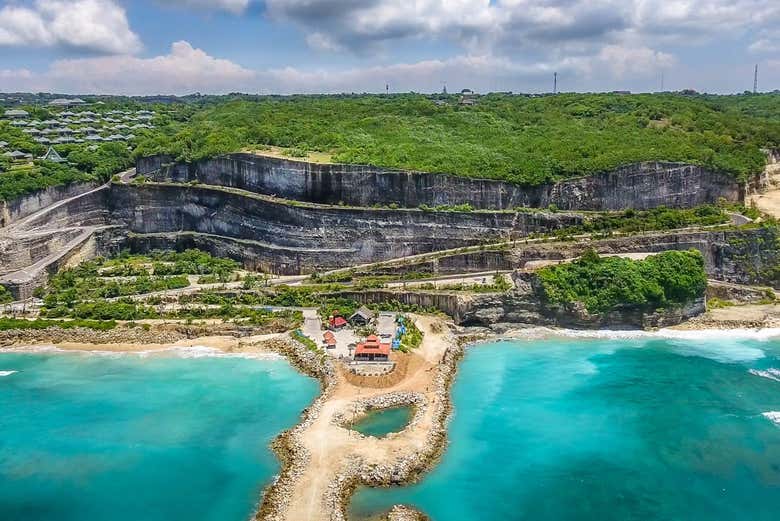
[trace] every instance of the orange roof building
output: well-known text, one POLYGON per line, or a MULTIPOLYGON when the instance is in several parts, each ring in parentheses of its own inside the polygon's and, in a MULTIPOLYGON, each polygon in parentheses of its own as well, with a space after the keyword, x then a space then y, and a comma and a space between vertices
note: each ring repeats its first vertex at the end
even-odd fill
POLYGON ((362 343, 358 343, 355 350, 354 356, 354 360, 359 361, 387 361, 391 350, 391 343, 382 343, 376 335, 371 335, 362 343))
POLYGON ((335 348, 337 343, 335 336, 331 331, 326 331, 323 336, 324 340, 323 341, 327 348, 335 348))

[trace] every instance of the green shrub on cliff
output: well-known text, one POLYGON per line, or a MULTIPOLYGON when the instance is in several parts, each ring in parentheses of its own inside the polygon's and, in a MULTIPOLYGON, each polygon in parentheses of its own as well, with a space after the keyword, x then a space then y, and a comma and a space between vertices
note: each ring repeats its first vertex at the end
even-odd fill
POLYGON ((592 249, 579 259, 571 263, 545 268, 537 272, 547 301, 556 304, 572 304, 581 301, 590 313, 602 313, 621 305, 632 305, 653 308, 663 308, 686 303, 703 296, 707 282, 703 257, 697 250, 685 251, 669 251, 638 261, 615 257, 600 257, 592 249))

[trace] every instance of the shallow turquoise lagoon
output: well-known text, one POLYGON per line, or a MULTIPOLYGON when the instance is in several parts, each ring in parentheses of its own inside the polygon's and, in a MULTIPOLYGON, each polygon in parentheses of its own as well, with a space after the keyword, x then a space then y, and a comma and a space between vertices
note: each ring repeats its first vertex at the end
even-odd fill
POLYGON ((0 520, 121 521, 227 521, 248 519, 264 487, 280 467, 268 444, 278 433, 296 423, 301 412, 320 391, 317 382, 296 372, 284 360, 259 360, 235 358, 195 358, 120 356, 114 357, 77 354, 0 354, 0 520))
POLYGON ((722 334, 691 333, 689 338, 584 339, 568 338, 504 342, 469 349, 453 389, 454 417, 449 429, 451 441, 440 465, 419 484, 401 489, 359 490, 351 507, 355 517, 381 512, 396 503, 414 504, 437 521, 560 520, 768 521, 780 519, 780 424, 780 382, 780 342, 738 339, 722 334))
POLYGON ((353 429, 367 436, 383 437, 389 434, 401 431, 410 423, 414 410, 410 407, 394 407, 392 408, 382 409, 369 411, 360 421, 351 426, 353 429))

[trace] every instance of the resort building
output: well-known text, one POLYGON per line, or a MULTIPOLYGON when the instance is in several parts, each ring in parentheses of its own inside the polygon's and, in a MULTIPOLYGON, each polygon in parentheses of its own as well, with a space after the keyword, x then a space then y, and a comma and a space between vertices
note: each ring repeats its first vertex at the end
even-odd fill
POLYGON ((32 155, 17 150, 13 151, 4 153, 3 156, 11 158, 13 160, 17 160, 32 159, 32 155))
POLYGON ((42 160, 49 161, 57 163, 62 163, 67 162, 54 148, 50 146, 47 151, 45 155, 41 157, 42 160))
POLYGON ((370 335, 363 343, 358 343, 355 349, 354 357, 354 361, 383 362, 388 361, 391 348, 391 343, 382 343, 376 335, 370 335))
POLYGON ((11 109, 5 111, 4 115, 6 118, 15 119, 27 118, 30 115, 27 111, 19 109, 11 109))
POLYGON ((76 105, 82 105, 86 102, 79 98, 68 99, 64 98, 59 98, 51 101, 49 103, 50 106, 60 107, 64 107, 76 105))
POLYGON ((0 141, 0 148, 6 148, 9 144, 8 142, 4 141, 0 141))

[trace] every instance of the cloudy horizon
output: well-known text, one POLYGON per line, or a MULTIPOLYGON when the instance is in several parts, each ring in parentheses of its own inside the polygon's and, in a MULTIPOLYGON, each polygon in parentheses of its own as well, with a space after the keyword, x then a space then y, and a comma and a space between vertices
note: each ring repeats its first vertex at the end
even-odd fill
POLYGON ((780 89, 780 2, 773 0, 399 0, 0 0, 0 91, 140 95, 242 92, 264 94, 371 92, 440 92, 445 85, 451 90, 550 92, 557 71, 560 91, 600 91, 627 90, 642 92, 691 88, 702 92, 737 93, 752 89, 754 65, 759 65, 759 91, 780 89))

